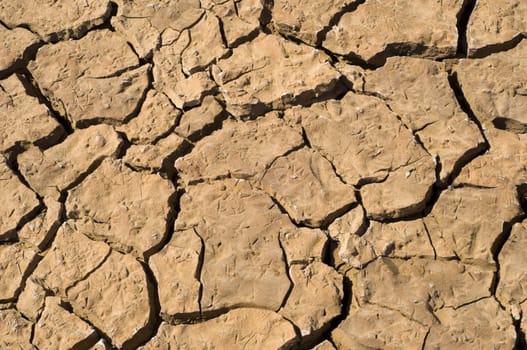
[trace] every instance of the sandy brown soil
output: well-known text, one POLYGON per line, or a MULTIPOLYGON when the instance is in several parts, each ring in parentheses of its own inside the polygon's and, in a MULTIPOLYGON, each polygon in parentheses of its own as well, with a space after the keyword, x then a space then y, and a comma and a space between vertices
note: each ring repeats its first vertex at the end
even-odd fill
POLYGON ((523 0, 334 0, 330 1, 270 0, 0 0, 0 250, 0 350, 38 350, 309 349, 326 350, 405 349, 526 349, 527 311, 527 2, 523 0))

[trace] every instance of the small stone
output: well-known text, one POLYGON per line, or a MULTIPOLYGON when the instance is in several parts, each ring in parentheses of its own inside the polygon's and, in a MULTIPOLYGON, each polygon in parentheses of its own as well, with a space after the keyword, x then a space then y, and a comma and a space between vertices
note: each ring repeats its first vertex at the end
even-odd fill
POLYGON ((354 207, 349 211, 340 217, 334 220, 328 228, 328 232, 331 238, 340 242, 344 244, 349 237, 355 235, 359 236, 363 234, 366 227, 365 217, 364 213, 364 209, 359 205, 354 207))
MULTIPOLYGON (((332 256, 334 260, 334 266, 339 266, 344 263, 350 265, 355 266, 359 268, 362 267, 360 261, 353 262, 355 256, 360 255, 360 252, 364 252, 363 245, 357 246, 357 242, 361 243, 359 237, 364 234, 367 227, 365 214, 362 206, 358 205, 342 216, 334 220, 332 224, 328 226, 328 233, 332 240, 337 242, 337 249, 333 249, 332 256)), ((371 250, 367 251, 373 253, 371 250)))

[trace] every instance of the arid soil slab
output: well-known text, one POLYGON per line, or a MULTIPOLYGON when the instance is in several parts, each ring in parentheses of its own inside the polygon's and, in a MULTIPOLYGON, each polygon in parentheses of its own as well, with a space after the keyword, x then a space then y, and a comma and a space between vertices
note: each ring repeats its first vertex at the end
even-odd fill
POLYGON ((386 57, 397 55, 413 55, 431 58, 438 58, 453 55, 456 51, 458 34, 456 26, 458 14, 461 10, 463 4, 462 0, 449 0, 445 1, 427 0, 422 2, 391 0, 386 2, 372 1, 366 1, 355 10, 344 14, 327 34, 323 46, 336 54, 346 56, 351 55, 371 64, 377 65, 382 64, 386 57))

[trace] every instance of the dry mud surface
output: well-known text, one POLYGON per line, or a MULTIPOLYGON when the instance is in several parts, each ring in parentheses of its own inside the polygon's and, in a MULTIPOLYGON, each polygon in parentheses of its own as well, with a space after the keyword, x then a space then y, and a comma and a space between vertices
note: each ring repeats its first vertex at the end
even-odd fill
POLYGON ((64 0, 60 1, 0 0, 0 310, 0 350, 322 349, 527 349, 527 2, 523 0, 308 0, 64 0))

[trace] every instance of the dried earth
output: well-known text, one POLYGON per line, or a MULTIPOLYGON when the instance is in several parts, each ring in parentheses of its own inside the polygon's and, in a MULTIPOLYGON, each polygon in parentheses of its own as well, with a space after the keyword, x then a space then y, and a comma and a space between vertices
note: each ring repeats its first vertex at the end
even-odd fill
POLYGON ((527 3, 523 0, 386 0, 306 0, 87 0, 39 1, 0 1, 0 200, 4 203, 0 209, 0 350, 31 350, 310 349, 317 350, 419 349, 527 349, 527 3))

